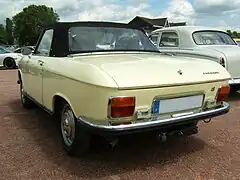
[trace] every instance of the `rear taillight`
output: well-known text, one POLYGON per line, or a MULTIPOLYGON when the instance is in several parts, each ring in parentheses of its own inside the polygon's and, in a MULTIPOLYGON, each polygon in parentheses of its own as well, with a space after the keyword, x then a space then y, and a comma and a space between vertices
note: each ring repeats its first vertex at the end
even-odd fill
POLYGON ((111 118, 118 118, 129 117, 133 116, 135 109, 135 97, 114 97, 109 100, 108 108, 108 117, 111 118))
POLYGON ((220 88, 219 87, 216 98, 216 102, 222 102, 227 99, 230 92, 230 86, 224 86, 220 88))
POLYGON ((222 57, 220 57, 220 63, 225 69, 226 67, 225 59, 222 57))

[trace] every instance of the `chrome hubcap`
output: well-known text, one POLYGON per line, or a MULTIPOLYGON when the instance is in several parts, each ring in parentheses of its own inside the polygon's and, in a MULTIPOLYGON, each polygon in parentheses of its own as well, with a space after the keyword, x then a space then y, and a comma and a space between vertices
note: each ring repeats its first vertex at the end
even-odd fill
POLYGON ((61 120, 61 130, 63 138, 64 141, 67 146, 71 146, 73 143, 75 136, 75 120, 73 112, 68 108, 65 108, 62 113, 61 120))

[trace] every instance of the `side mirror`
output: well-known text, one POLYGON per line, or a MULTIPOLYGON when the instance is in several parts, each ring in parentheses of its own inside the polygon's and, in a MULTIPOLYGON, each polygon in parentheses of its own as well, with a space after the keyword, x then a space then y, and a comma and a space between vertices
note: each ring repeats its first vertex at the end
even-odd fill
POLYGON ((21 53, 24 55, 28 55, 32 54, 32 50, 31 49, 27 47, 24 47, 21 49, 21 53))

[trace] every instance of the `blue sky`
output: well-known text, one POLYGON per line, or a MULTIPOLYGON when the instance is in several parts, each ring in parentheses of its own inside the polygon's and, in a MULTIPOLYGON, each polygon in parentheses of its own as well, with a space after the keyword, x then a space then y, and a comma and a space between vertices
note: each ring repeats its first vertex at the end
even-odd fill
POLYGON ((160 2, 159 4, 159 0, 150 0, 149 3, 149 10, 152 11, 152 15, 154 16, 158 16, 159 14, 159 12, 163 12, 165 8, 166 9, 168 6, 168 0, 162 0, 161 4, 160 2))
POLYGON ((25 7, 31 4, 44 4, 53 7, 57 12, 60 15, 61 21, 89 20, 116 21, 127 22, 138 15, 152 18, 167 17, 171 22, 186 21, 188 25, 199 25, 212 26, 227 29, 235 29, 240 31, 240 0, 66 0, 50 0, 52 1, 44 0, 11 0, 11 5, 9 5, 9 1, 5 0, 0 0, 0 6, 5 8, 0 8, 0 21, 2 23, 5 17, 11 17, 18 12, 19 12, 25 7))

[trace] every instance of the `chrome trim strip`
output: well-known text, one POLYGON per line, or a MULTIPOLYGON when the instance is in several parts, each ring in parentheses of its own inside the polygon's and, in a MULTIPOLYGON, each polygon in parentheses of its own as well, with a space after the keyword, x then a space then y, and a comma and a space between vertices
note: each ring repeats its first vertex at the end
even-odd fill
POLYGON ((94 124, 89 121, 88 118, 84 117, 80 117, 78 118, 78 122, 83 125, 87 126, 91 128, 106 131, 111 131, 115 132, 132 130, 148 128, 165 125, 168 124, 178 123, 180 122, 192 120, 203 120, 209 118, 210 118, 224 114, 228 112, 230 108, 230 106, 228 103, 224 102, 223 101, 222 107, 220 107, 216 109, 208 110, 206 111, 193 114, 186 115, 184 116, 176 117, 165 119, 161 119, 153 120, 153 118, 150 118, 148 122, 141 122, 132 124, 118 125, 114 126, 108 125, 104 125, 94 124))
POLYGON ((150 51, 127 51, 121 50, 123 51, 99 51, 89 52, 85 52, 79 53, 69 54, 68 57, 86 56, 93 55, 101 55, 114 54, 112 55, 117 54, 140 54, 140 53, 142 54, 149 53, 147 54, 151 53, 155 53, 159 54, 159 51, 154 52, 150 51))

